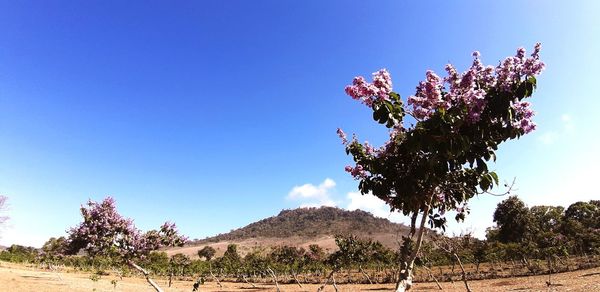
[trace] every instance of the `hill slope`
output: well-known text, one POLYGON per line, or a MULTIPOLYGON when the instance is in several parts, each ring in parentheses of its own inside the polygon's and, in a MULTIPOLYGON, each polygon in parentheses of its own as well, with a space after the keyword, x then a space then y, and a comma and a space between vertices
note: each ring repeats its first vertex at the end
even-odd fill
POLYGON ((370 213, 360 210, 350 211, 333 207, 322 207, 318 208, 301 208, 290 210, 283 210, 276 216, 270 217, 253 223, 225 234, 221 234, 198 241, 198 243, 206 243, 222 241, 235 241, 256 238, 286 238, 293 237, 316 238, 326 235, 333 236, 337 234, 353 234, 364 237, 369 237, 374 234, 388 233, 395 234, 402 231, 407 232, 409 228, 404 225, 393 223, 386 219, 375 217, 370 213))
POLYGON ((301 208, 290 210, 282 210, 279 214, 250 224, 246 226, 227 233, 218 235, 190 243, 184 247, 168 250, 169 255, 180 252, 190 256, 195 256, 198 249, 208 245, 212 246, 216 249, 218 255, 223 253, 229 243, 234 243, 239 246, 238 250, 243 254, 253 248, 260 247, 270 247, 278 245, 286 245, 306 247, 311 244, 318 244, 327 250, 331 251, 335 249, 334 235, 339 234, 353 234, 361 237, 380 241, 385 245, 395 249, 398 247, 397 242, 401 236, 408 233, 409 227, 402 224, 393 223, 386 219, 375 217, 370 213, 360 210, 350 211, 333 207, 322 207, 318 208, 301 208))

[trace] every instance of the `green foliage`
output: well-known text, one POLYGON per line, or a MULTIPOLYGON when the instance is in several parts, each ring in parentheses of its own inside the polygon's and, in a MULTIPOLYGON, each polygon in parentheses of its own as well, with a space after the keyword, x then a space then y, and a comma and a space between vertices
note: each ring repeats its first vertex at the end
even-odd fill
POLYGON ((171 262, 166 252, 160 252, 154 251, 149 254, 142 262, 147 268, 155 274, 164 275, 168 272, 171 266, 171 262))
POLYGON ((268 257, 264 255, 264 250, 259 248, 255 248, 245 256, 243 260, 244 266, 244 270, 248 273, 261 273, 266 270, 272 265, 271 261, 272 257, 268 257))
POLYGON ((568 207, 564 214, 562 232, 569 238, 572 249, 579 253, 591 253, 600 254, 600 200, 592 200, 588 202, 577 202, 568 207))
POLYGON ((205 246, 197 252, 199 258, 204 258, 208 261, 209 261, 213 258, 216 253, 216 251, 213 247, 209 246, 205 246))
POLYGON ((374 242, 370 240, 361 239, 354 235, 337 235, 335 239, 338 250, 331 254, 326 262, 335 270, 359 267, 363 267, 369 265, 376 265, 380 266, 395 265, 396 254, 378 242, 374 242))
POLYGON ((515 196, 512 196, 498 204, 493 216, 494 221, 498 227, 497 240, 504 243, 513 242, 521 242, 526 241, 528 236, 532 218, 530 216, 529 210, 519 198, 515 196))
POLYGON ((511 197, 498 204, 497 208, 494 214, 494 220, 497 224, 496 228, 488 229, 488 241, 495 244, 495 249, 503 249, 505 258, 553 258, 557 256, 565 256, 569 254, 600 254, 600 234, 599 230, 600 210, 599 201, 577 202, 569 206, 566 210, 560 206, 534 206, 529 208, 520 200, 516 197, 511 197))
POLYGON ((41 247, 41 257, 43 262, 51 263, 55 262, 63 257, 68 253, 69 245, 65 237, 60 237, 58 238, 52 237, 41 247))
POLYGON ((242 263, 242 259, 237 250, 237 244, 229 244, 224 254, 221 258, 218 258, 216 262, 217 266, 223 269, 229 273, 234 273, 240 268, 242 263))
POLYGON ((39 255, 39 251, 32 247, 27 247, 19 245, 11 245, 10 247, 0 253, 0 260, 12 262, 25 263, 30 263, 35 262, 39 255))
POLYGON ((173 274, 180 275, 182 276, 186 274, 186 269, 190 266, 191 262, 190 258, 186 255, 179 253, 172 255, 169 261, 169 269, 173 274))
POLYGON ((273 263, 278 263, 276 269, 280 271, 291 271, 298 272, 302 270, 304 266, 305 262, 305 256, 306 252, 304 248, 300 248, 289 246, 278 246, 273 248, 269 257, 273 263))

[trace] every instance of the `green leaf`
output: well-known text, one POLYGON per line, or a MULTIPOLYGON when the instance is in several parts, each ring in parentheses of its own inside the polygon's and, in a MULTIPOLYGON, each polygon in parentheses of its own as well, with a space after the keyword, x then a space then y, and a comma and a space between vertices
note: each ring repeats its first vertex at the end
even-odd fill
POLYGON ((525 91, 525 95, 526 97, 530 97, 533 93, 535 86, 535 84, 528 81, 529 82, 525 82, 525 86, 526 90, 525 91))
POLYGON ((535 89, 537 86, 537 80, 534 76, 530 76, 527 80, 528 82, 532 84, 535 89))
POLYGON ((477 163, 477 170, 480 172, 486 172, 488 169, 486 163, 480 158, 478 158, 476 159, 477 163))
POLYGON ((379 111, 375 110, 373 112, 373 119, 378 122, 379 122, 380 118, 380 114, 379 111))
POLYGON ((498 175, 494 172, 490 172, 489 174, 497 186, 498 184, 499 186, 499 180, 498 175))
POLYGON ((487 191, 489 189, 491 182, 488 177, 489 176, 482 176, 479 184, 482 191, 487 191))

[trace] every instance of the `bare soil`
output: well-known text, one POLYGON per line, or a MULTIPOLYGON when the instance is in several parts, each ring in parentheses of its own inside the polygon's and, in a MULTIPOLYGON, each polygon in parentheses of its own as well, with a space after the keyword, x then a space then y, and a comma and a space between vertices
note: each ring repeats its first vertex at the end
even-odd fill
MULTIPOLYGON (((60 272, 44 270, 29 266, 0 262, 0 291, 42 291, 55 292, 78 291, 154 291, 143 278, 127 277, 121 279, 115 275, 103 276, 95 282, 91 274, 66 270, 60 272), (111 280, 116 280, 116 286, 112 283, 111 280)), ((584 291, 589 292, 600 291, 600 268, 595 268, 552 275, 552 285, 548 286, 546 282, 548 279, 548 275, 469 281, 470 286, 473 291, 584 291)), ((208 282, 201 286, 200 291, 277 291, 273 284, 257 284, 255 289, 250 284, 225 282, 221 288, 214 282, 208 282)), ((393 291, 393 284, 352 285, 338 285, 339 291, 393 291)), ((166 291, 190 291, 193 283, 189 281, 174 281, 170 289, 166 279, 155 279, 160 286, 166 291)), ((319 286, 314 284, 303 285, 302 288, 295 284, 280 285, 281 291, 316 291, 319 286)), ((440 283, 445 291, 465 291, 464 284, 460 281, 440 283)), ((435 283, 416 283, 412 291, 439 291, 435 283)), ((325 291, 334 291, 333 286, 327 286, 325 291)))

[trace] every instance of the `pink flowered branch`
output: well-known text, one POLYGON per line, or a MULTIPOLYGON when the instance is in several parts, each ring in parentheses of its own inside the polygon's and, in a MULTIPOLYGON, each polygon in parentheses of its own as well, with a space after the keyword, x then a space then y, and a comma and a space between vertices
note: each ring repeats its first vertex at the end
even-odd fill
POLYGON ((180 235, 174 223, 166 222, 157 230, 152 230, 145 233, 136 228, 131 219, 123 217, 117 212, 115 200, 111 197, 107 197, 102 202, 88 201, 87 204, 81 207, 81 213, 84 221, 69 230, 70 241, 76 253, 79 249, 84 249, 91 255, 108 254, 120 256, 126 259, 137 258, 143 258, 152 251, 163 247, 174 246, 181 246, 187 241, 187 237, 180 235))
MULTIPOLYGON (((510 91, 513 84, 528 77, 538 75, 545 69, 545 64, 540 60, 539 55, 541 44, 537 43, 532 54, 527 58, 525 48, 519 48, 515 56, 508 57, 497 66, 484 66, 480 58, 480 53, 476 50, 472 55, 474 59, 472 65, 467 71, 459 74, 452 64, 446 65, 447 76, 443 78, 439 77, 435 72, 428 70, 424 81, 419 82, 416 88, 416 93, 407 99, 408 108, 404 110, 418 121, 429 119, 436 111, 442 109, 447 110, 452 107, 463 106, 467 109, 466 120, 472 123, 478 122, 486 106, 485 92, 494 89, 500 91, 510 91)), ((374 78, 370 84, 362 75, 355 77, 351 85, 346 86, 345 92, 354 99, 359 101, 371 108, 375 102, 389 100, 392 90, 392 81, 390 73, 384 68, 372 74, 374 78)), ((536 127, 531 118, 534 114, 528 102, 515 101, 511 104, 518 117, 512 127, 521 128, 526 133, 533 131, 536 127)))

